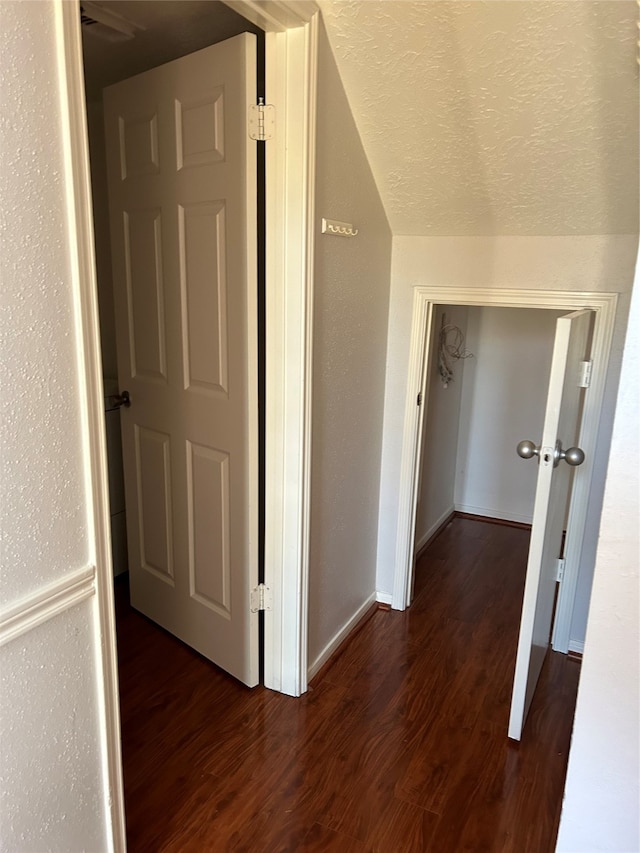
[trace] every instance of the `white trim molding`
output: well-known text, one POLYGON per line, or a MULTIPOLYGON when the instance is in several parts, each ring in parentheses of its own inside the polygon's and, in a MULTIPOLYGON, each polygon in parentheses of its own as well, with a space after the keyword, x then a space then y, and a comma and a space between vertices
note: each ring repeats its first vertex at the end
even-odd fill
POLYGON ((314 0, 222 0, 225 4, 267 33, 272 32, 284 32, 289 29, 301 27, 309 23, 318 11, 318 7, 314 0))
POLYGON ((424 532, 415 543, 414 548, 414 554, 418 554, 425 546, 440 530, 452 517, 457 508, 458 507, 451 506, 441 514, 439 518, 433 523, 430 526, 425 533, 424 532))
POLYGON ((100 698, 102 745, 104 755, 103 774, 106 813, 110 816, 110 843, 116 853, 126 851, 126 839, 121 751, 119 697, 110 526, 106 441, 93 225, 82 45, 80 26, 79 3, 55 0, 59 78, 67 194, 66 204, 70 239, 69 251, 75 292, 78 370, 84 382, 81 388, 85 454, 90 463, 85 468, 88 518, 91 531, 90 541, 95 552, 90 556, 95 565, 96 617, 94 621, 95 640, 100 653, 96 660, 100 698))
POLYGON ((570 640, 568 647, 568 651, 577 655, 583 656, 584 652, 584 643, 573 640, 570 640))
POLYGON ((266 146, 266 387, 265 484, 265 582, 274 590, 273 609, 265 614, 265 686, 296 697, 307 690, 307 637, 310 483, 313 290, 313 222, 315 175, 315 155, 317 16, 302 27, 266 35, 266 101, 276 104, 277 123, 274 141, 266 146))
POLYGON ((377 594, 374 592, 356 611, 342 627, 333 637, 310 666, 308 673, 308 679, 311 680, 347 638, 351 633, 365 617, 371 608, 378 600, 377 594))
POLYGON ((0 646, 12 641, 95 594, 96 588, 95 579, 96 573, 95 566, 88 566, 77 571, 69 573, 58 580, 39 589, 33 594, 12 604, 0 611, 0 646))
POLYGON ((494 509, 489 507, 479 507, 474 505, 460 504, 455 503, 455 511, 468 514, 473 515, 528 525, 532 525, 532 515, 526 515, 494 509))
POLYGON ((417 473, 421 450, 422 425, 427 405, 416 406, 416 396, 420 391, 427 402, 428 356, 434 307, 439 304, 534 308, 565 310, 592 309, 595 313, 591 355, 593 367, 589 392, 585 397, 580 443, 586 457, 574 480, 565 547, 566 564, 564 578, 560 588, 553 635, 553 649, 566 653, 569 648, 569 635, 580 565, 602 405, 618 297, 617 293, 529 290, 524 289, 464 288, 453 286, 429 287, 417 285, 414 289, 413 315, 408 372, 408 383, 402 439, 402 451, 394 579, 393 608, 403 610, 411 601, 417 493, 417 473))

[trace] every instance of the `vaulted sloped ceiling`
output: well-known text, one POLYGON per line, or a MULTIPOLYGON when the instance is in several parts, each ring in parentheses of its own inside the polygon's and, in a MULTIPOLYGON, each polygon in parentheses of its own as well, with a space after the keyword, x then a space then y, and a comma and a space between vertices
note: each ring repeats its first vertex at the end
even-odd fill
POLYGON ((636 53, 638 6, 631 0, 426 0, 319 0, 323 18, 359 131, 394 235, 557 235, 635 233, 638 229, 638 68, 636 53))

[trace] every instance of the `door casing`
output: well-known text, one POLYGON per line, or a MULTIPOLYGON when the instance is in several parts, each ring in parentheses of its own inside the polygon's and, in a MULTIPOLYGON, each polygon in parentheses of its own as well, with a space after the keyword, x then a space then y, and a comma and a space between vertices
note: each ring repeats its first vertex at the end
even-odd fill
POLYGON ((581 443, 586 455, 579 477, 575 478, 568 520, 565 548, 565 572, 559 593, 552 641, 553 649, 566 653, 569 649, 570 632, 592 481, 597 438, 602 408, 618 295, 614 293, 513 289, 475 288, 461 288, 454 286, 430 287, 417 285, 414 292, 407 393, 403 426, 397 533, 392 608, 402 610, 410 604, 412 581, 419 461, 421 456, 422 430, 426 407, 415 405, 418 392, 427 401, 429 338, 435 306, 439 304, 470 306, 537 308, 563 310, 592 309, 595 313, 591 357, 593 364, 590 387, 585 397, 581 443))

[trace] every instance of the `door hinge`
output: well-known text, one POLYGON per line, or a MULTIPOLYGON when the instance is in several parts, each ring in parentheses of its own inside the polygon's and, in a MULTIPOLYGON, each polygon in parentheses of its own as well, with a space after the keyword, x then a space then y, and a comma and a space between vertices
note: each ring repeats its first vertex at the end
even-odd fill
POLYGON ((249 109, 248 124, 249 137, 254 140, 261 141, 266 141, 272 139, 275 127, 275 107, 272 105, 265 105, 262 96, 258 100, 258 104, 250 105, 249 109))
POLYGON ((417 406, 421 406, 422 400, 422 392, 419 392, 417 396, 417 406))
POLYGON ((592 361, 588 360, 580 362, 579 368, 578 387, 589 388, 591 383, 592 361))
POLYGON ((565 558, 558 558, 556 562, 557 562, 557 568, 556 581, 561 582, 564 576, 565 566, 566 561, 565 558))
POLYGON ((272 611, 272 590, 264 584, 260 584, 251 591, 250 609, 253 614, 260 611, 272 611))

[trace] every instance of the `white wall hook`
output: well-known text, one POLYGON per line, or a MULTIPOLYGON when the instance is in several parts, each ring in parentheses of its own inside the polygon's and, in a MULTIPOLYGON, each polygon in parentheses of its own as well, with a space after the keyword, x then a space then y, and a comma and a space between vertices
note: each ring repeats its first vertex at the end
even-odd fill
POLYGON ((353 237, 358 234, 358 230, 353 228, 353 224, 322 218, 322 233, 332 234, 338 236, 353 237))

